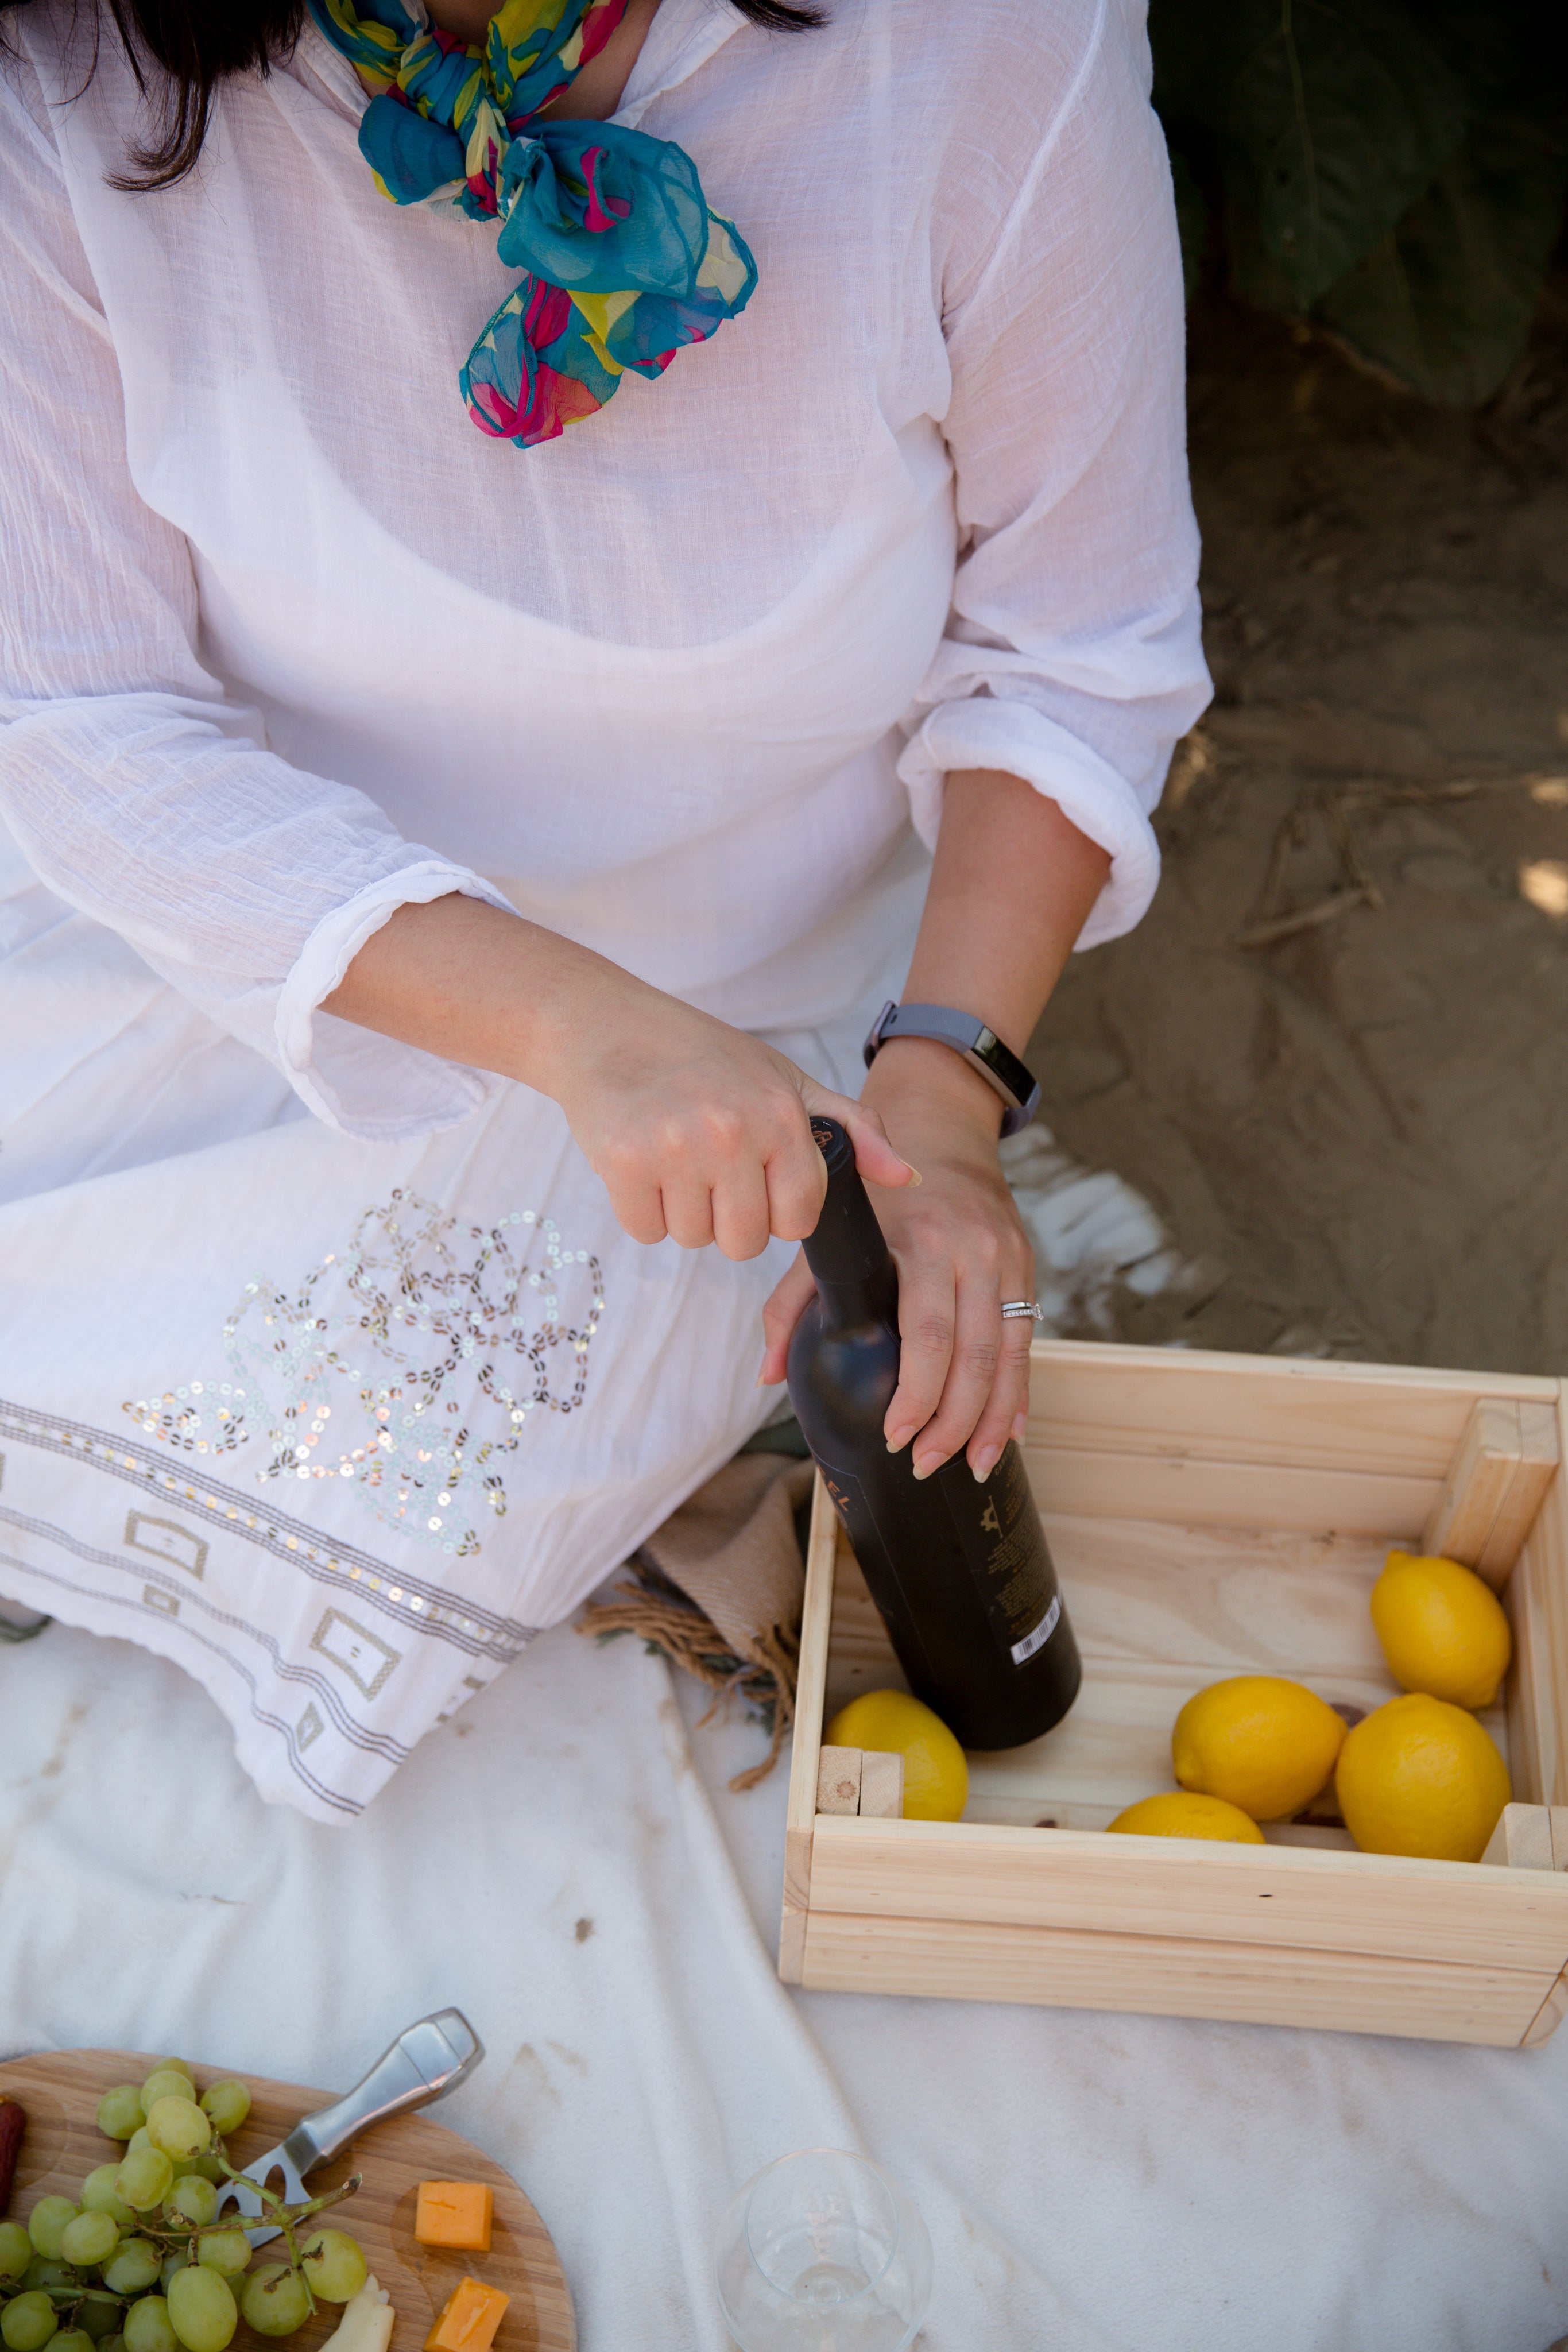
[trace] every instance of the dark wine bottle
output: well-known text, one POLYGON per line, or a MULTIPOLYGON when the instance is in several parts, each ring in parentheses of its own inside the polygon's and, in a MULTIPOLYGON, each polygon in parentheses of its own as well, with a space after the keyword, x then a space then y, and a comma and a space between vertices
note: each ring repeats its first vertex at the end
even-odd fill
POLYGON ((819 1293, 800 1318, 789 1349, 789 1390, 796 1414, 848 1533, 911 1689, 946 1722, 967 1749, 1012 1748, 1039 1737, 1062 1719, 1078 1692, 1082 1665, 1019 1447, 1009 1441, 986 1485, 977 1484, 961 1454, 924 1482, 914 1478, 911 1446, 890 1454, 883 1424, 900 1374, 896 1269, 855 1164, 852 1144, 838 1122, 813 1118, 812 1130, 828 1165, 828 1188, 818 1226, 803 1245, 819 1293))

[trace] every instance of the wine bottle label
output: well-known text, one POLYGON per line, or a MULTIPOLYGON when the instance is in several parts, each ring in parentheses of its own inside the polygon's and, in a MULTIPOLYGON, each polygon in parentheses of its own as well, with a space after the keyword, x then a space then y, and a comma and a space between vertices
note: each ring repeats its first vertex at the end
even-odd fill
POLYGON ((1061 1619, 1061 1605, 1051 1561, 1020 1452, 1009 1443, 985 1487, 976 1486, 962 1457, 937 1475, 948 1509, 997 1638, 1015 1665, 1023 1665, 1047 1643, 1061 1619))
POLYGON ((1011 1644, 1009 1654, 1015 1664, 1021 1664, 1043 1647, 1054 1631, 1061 1612, 1061 1597, 1058 1593, 1052 1599, 1045 1614, 1035 1628, 1020 1641, 1011 1644))

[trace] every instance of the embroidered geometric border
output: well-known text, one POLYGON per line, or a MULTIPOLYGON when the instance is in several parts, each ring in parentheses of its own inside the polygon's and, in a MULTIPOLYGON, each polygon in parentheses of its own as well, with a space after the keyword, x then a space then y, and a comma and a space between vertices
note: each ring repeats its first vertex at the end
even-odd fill
MULTIPOLYGON (((406 1759, 411 1748, 390 1734, 373 1730, 355 1721, 327 1678, 317 1669, 286 1661, 275 1637, 246 1619, 214 1603, 204 1595, 179 1591, 175 1577, 146 1570, 91 1545, 65 1529, 0 1503, 0 1524, 36 1539, 54 1543, 79 1561, 112 1571, 141 1590, 140 1605, 159 1607, 160 1613, 179 1619, 183 1633, 200 1642, 242 1673, 235 1655, 196 1632, 189 1612, 193 1609, 216 1631, 243 1633, 266 1654, 271 1672, 281 1680, 307 1685, 319 1698, 339 1734, 351 1745, 396 1763, 406 1759)), ((128 1606, 126 1593, 77 1586, 36 1562, 7 1561, 27 1574, 59 1583, 68 1591, 128 1606)))
POLYGON ((131 1484, 149 1496, 183 1500, 219 1528, 340 1592, 353 1592, 357 1604, 391 1618, 407 1632, 434 1636, 465 1653, 507 1664, 519 1654, 539 1630, 486 1610, 479 1603, 401 1572, 393 1576, 384 1561, 340 1541, 326 1539, 308 1525, 269 1507, 255 1508, 252 1498, 210 1476, 192 1476, 169 1469, 167 1461, 134 1439, 110 1436, 99 1429, 0 1400, 0 1440, 16 1441, 131 1484))

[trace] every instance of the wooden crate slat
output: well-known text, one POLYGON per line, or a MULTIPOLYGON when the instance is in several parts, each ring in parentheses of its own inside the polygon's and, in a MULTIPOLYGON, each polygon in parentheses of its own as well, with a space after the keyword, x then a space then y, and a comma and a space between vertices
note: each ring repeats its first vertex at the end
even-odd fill
POLYGON ((811 1856, 834 1580, 834 1557, 841 1536, 838 1518, 820 1475, 815 1481, 810 1528, 786 1828, 785 1872, 781 1911, 779 1974, 786 1983, 800 1983, 811 1874, 811 1856))
POLYGON ((1294 1945, 1305 1949, 1429 1958, 1474 1965, 1498 1959, 1551 1980, 1568 1961, 1568 1878, 1547 1868, 1490 1868, 1315 1848, 1238 1846, 1198 1841, 1111 1838, 1087 1832, 1036 1832, 992 1824, 819 1821, 812 1861, 811 1913, 1003 1923, 1124 1935, 1169 1934, 1206 1941, 1294 1945))
POLYGON ((1491 1396, 1555 1405, 1558 1386, 1552 1379, 1145 1349, 1102 1343, 1044 1340, 1032 1348, 1029 1444, 1048 1444, 1123 1454, 1185 1450, 1213 1459, 1411 1475, 1443 1483, 1478 1400, 1491 1396))
POLYGON ((1568 1967, 1555 1982, 1542 2007, 1522 2037, 1520 2046, 1526 2049, 1534 2049, 1545 2043, 1556 2031, 1568 2009, 1568 1967))
POLYGON ((1553 1871, 1552 1811, 1542 1805, 1511 1802, 1506 1804, 1481 1859, 1483 1864, 1553 1871))
POLYGON ((1342 1532, 1409 1546, 1417 1542, 1438 1491, 1436 1478, 1404 1474, 1328 1469, 1272 1462, 1241 1463, 1203 1454, 1157 1456, 1134 1452, 1089 1451, 1030 1440, 1023 1449, 1030 1476, 1048 1513, 1145 1519, 1166 1523, 1342 1532))
POLYGON ((1449 1557, 1477 1570, 1499 1590, 1504 1585, 1537 1514, 1561 1457, 1554 1406, 1488 1397, 1478 1402, 1436 1507, 1422 1534, 1421 1548, 1426 1554, 1449 1557))
MULTIPOLYGON (((1568 1473, 1559 1466, 1501 1596, 1513 1631, 1514 1656, 1508 1688, 1510 1766, 1516 1801, 1550 1806, 1568 1802, 1568 1717, 1563 1710, 1568 1696, 1568 1473)), ((1560 1447, 1565 1430, 1560 1407, 1560 1447)))
POLYGON ((802 1980, 807 1989, 891 1992, 1315 2027, 1517 2047, 1533 2029, 1554 1989, 1552 1977, 1491 1966, 1137 1936, 1119 1937, 993 1923, 877 1918, 812 1911, 808 1923, 802 1980))

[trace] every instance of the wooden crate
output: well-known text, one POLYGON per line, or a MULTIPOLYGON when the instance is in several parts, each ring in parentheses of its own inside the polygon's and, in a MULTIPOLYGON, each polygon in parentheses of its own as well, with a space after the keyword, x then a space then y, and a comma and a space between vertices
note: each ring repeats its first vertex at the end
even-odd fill
POLYGON ((847 1541, 819 1480, 811 1528, 789 1805, 779 1974, 807 1988, 940 1995, 1294 2024, 1527 2047, 1546 2040, 1568 2003, 1568 1479, 1562 1471, 1565 1384, 1556 1381, 1044 1341, 1033 1348, 1027 1460, 1085 1664, 1082 1691, 1064 1724, 1028 1748, 973 1758, 964 1820, 948 1825, 818 1810, 818 1773, 823 1720, 858 1690, 904 1684, 847 1541), (1267 1848, 1103 1834, 1116 1811, 1173 1784, 1168 1740, 1177 1709, 1195 1690, 1226 1675, 1256 1670, 1298 1677, 1328 1699, 1369 1709, 1396 1695, 1369 1620, 1368 1595, 1390 1544, 1416 1549, 1438 1536, 1501 1590, 1516 1643, 1503 1705, 1482 1719, 1510 1760, 1515 1800, 1482 1864, 1363 1854, 1337 1825, 1270 1825, 1267 1848))

